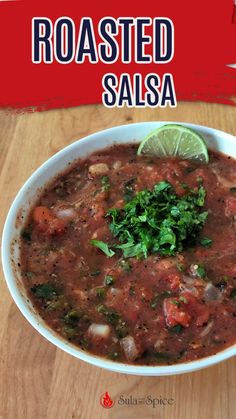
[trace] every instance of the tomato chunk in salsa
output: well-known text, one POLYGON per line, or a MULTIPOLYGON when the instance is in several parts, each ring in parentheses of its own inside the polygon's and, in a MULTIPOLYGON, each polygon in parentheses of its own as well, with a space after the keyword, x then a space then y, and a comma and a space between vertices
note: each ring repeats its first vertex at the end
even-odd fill
MULTIPOLYGON (((44 320, 58 333, 84 350, 117 361, 147 365, 166 364, 190 361, 213 354, 235 343, 236 339, 236 160, 219 153, 210 152, 210 163, 206 164, 173 158, 160 158, 137 156, 137 145, 129 144, 115 146, 95 153, 73 165, 67 172, 63 173, 48 185, 32 210, 22 231, 21 246, 21 267, 23 280, 30 298, 44 320), (168 182, 179 200, 187 195, 188 191, 195 191, 201 186, 205 193, 202 211, 205 211, 204 221, 194 241, 165 255, 154 246, 148 254, 129 257, 118 247, 121 243, 113 233, 110 225, 111 221, 107 214, 110 209, 117 208, 122 216, 126 202, 131 202, 140 191, 151 190, 161 182, 168 182), (102 242, 105 248, 95 247, 92 243, 102 242)), ((171 214, 176 214, 176 208, 170 207, 171 214)))

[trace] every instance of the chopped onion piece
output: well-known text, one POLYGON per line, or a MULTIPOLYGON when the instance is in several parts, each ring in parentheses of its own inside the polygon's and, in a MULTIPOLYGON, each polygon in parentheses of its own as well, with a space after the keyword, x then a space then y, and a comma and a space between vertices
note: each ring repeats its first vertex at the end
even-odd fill
POLYGON ((185 275, 183 275, 183 282, 189 285, 193 285, 195 281, 196 280, 192 277, 185 275))
POLYGON ((108 173, 109 169, 108 165, 105 163, 98 163, 90 166, 88 172, 90 176, 96 176, 106 174, 108 173))
POLYGON ((205 337, 211 330, 213 326, 214 322, 213 319, 212 322, 211 320, 203 330, 200 335, 200 337, 205 337))
POLYGON ((115 163, 114 161, 113 168, 116 170, 120 169, 122 165, 121 161, 117 160, 115 163))
POLYGON ((108 325, 102 324, 96 324, 94 323, 90 325, 88 329, 88 334, 91 336, 100 337, 105 339, 108 338, 108 337, 110 333, 110 328, 108 325))
POLYGON ((131 336, 126 336, 125 338, 121 339, 120 343, 125 355, 127 360, 130 361, 132 361, 136 359, 139 355, 138 349, 137 348, 133 337, 131 336))
POLYGON ((154 345, 154 349, 158 351, 162 346, 164 342, 163 339, 157 339, 157 340, 154 345))
POLYGON ((199 293, 196 287, 190 285, 184 284, 180 284, 180 289, 181 293, 186 292, 187 292, 195 296, 198 296, 199 293))
POLYGON ((220 300, 221 298, 221 294, 220 290, 215 287, 212 283, 208 283, 205 288, 204 293, 204 298, 206 302, 217 300, 220 300))
POLYGON ((77 212, 71 207, 55 207, 53 210, 53 212, 58 218, 66 221, 70 221, 77 218, 78 216, 77 212))

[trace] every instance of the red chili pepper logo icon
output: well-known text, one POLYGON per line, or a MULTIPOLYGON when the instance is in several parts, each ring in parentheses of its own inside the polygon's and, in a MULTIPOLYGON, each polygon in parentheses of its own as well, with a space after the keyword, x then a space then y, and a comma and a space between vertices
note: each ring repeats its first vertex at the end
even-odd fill
POLYGON ((100 399, 100 403, 102 407, 106 408, 110 408, 113 407, 115 402, 112 400, 108 393, 109 392, 105 392, 105 393, 101 395, 100 399))

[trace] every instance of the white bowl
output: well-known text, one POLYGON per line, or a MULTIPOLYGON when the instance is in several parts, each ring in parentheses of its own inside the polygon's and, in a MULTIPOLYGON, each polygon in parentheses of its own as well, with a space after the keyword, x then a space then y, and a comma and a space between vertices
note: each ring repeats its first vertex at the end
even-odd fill
MULTIPOLYGON (((44 163, 26 182, 17 195, 9 211, 4 227, 2 241, 2 259, 4 275, 11 294, 15 302, 22 313, 35 329, 49 341, 66 352, 82 360, 99 367, 122 373, 151 376, 170 375, 185 373, 213 365, 236 355, 236 344, 214 355, 190 362, 167 366, 141 366, 115 362, 87 353, 64 339, 47 326, 35 310, 28 299, 22 282, 20 270, 18 266, 19 260, 19 244, 20 232, 30 208, 45 185, 53 178, 62 172, 76 159, 84 157, 93 152, 115 143, 140 142, 146 135, 159 126, 167 122, 146 122, 119 126, 96 133, 79 140, 60 151, 44 163)), ((191 127, 203 135, 210 149, 219 150, 236 158, 236 138, 224 132, 202 126, 183 123, 187 126, 191 127)))

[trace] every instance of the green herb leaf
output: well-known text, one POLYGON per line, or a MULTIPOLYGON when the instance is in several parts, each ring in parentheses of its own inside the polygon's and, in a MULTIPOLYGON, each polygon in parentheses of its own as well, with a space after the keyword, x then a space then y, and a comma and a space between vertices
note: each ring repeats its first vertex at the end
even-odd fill
POLYGON ((68 192, 66 190, 66 185, 66 184, 62 186, 64 187, 59 187, 55 188, 55 192, 59 197, 64 198, 68 195, 68 192))
POLYGON ((184 327, 182 325, 178 324, 178 325, 171 327, 168 328, 168 330, 169 332, 178 334, 181 333, 184 329, 184 327))
POLYGON ((179 272, 184 272, 185 270, 185 265, 177 262, 176 266, 179 272))
POLYGON ((135 287, 133 286, 131 286, 129 290, 129 294, 130 296, 134 296, 136 294, 135 291, 135 287))
POLYGON ((180 304, 178 300, 171 300, 171 302, 172 304, 177 306, 178 308, 180 304))
POLYGON ((77 333, 77 329, 73 327, 65 327, 64 326, 63 331, 66 336, 68 340, 71 340, 75 338, 77 333))
POLYGON ((102 299, 104 299, 106 292, 105 288, 103 287, 97 287, 95 291, 96 293, 97 298, 102 299))
POLYGON ((111 186, 110 183, 109 177, 106 175, 101 178, 101 182, 102 188, 104 192, 109 191, 111 186))
POLYGON ((197 182, 199 183, 203 183, 203 179, 202 176, 197 176, 197 182))
POLYGON ((82 312, 79 311, 75 309, 71 309, 63 318, 64 322, 67 324, 74 324, 78 322, 81 318, 83 316, 82 312))
POLYGON ((187 174, 191 173, 196 170, 196 167, 193 167, 189 166, 184 169, 184 173, 187 174))
POLYGON ((114 280, 112 276, 111 275, 107 275, 106 277, 105 275, 104 283, 105 281, 105 285, 110 286, 114 284, 114 280))
POLYGON ((167 291, 164 291, 159 294, 155 295, 155 297, 151 300, 150 305, 150 306, 153 310, 156 309, 157 306, 161 303, 162 303, 163 299, 167 297, 170 297, 172 293, 171 292, 166 290, 167 291))
POLYGON ((28 271, 23 274, 28 278, 26 279, 32 279, 34 276, 35 275, 34 272, 28 271))
POLYGON ((124 193, 124 198, 125 202, 130 202, 134 195, 134 184, 136 180, 136 178, 132 178, 125 182, 124 183, 123 191, 124 193))
POLYGON ((173 362, 172 358, 174 357, 170 354, 165 352, 157 352, 153 354, 153 361, 154 361, 158 363, 166 363, 173 362))
POLYGON ((119 352, 115 351, 114 351, 112 353, 111 351, 108 355, 108 358, 114 360, 119 359, 120 355, 119 352))
POLYGON ((127 261, 123 259, 119 262, 119 266, 126 272, 130 272, 132 269, 132 268, 128 261, 127 261))
POLYGON ((231 298, 235 300, 236 300, 236 288, 234 289, 233 289, 230 295, 231 298))
POLYGON ((21 237, 26 241, 31 241, 31 236, 32 232, 30 228, 26 228, 22 230, 21 233, 21 237))
POLYGON ((125 322, 119 321, 115 329, 116 334, 119 339, 123 338, 128 334, 128 330, 127 326, 125 322))
POLYGON ((188 302, 187 298, 181 295, 179 298, 179 300, 185 304, 188 304, 188 302))
POLYGON ((212 244, 212 240, 208 238, 204 237, 206 238, 202 238, 200 241, 200 243, 203 247, 207 247, 207 248, 211 246, 212 244))
POLYGON ((100 270, 97 270, 90 272, 90 275, 93 276, 97 276, 101 274, 101 271, 100 270))
POLYGON ((104 315, 109 323, 113 325, 117 325, 120 318, 119 314, 112 309, 107 307, 104 304, 100 304, 97 308, 98 313, 100 313, 104 315))
POLYGON ((69 304, 64 295, 58 295, 60 296, 56 296, 52 299, 47 301, 47 303, 46 310, 49 311, 63 310, 68 309, 69 305, 69 304))
POLYGON ((206 276, 206 272, 204 266, 201 264, 199 264, 196 270, 197 276, 201 278, 205 278, 206 276))
POLYGON ((108 244, 102 241, 98 240, 90 240, 90 243, 94 246, 98 248, 104 252, 102 253, 104 253, 109 257, 113 257, 111 256, 115 255, 115 252, 109 248, 108 244))
POLYGON ((36 297, 41 298, 46 300, 51 299, 57 295, 57 291, 53 285, 49 283, 45 283, 45 284, 34 285, 31 289, 32 293, 33 292, 36 297))

